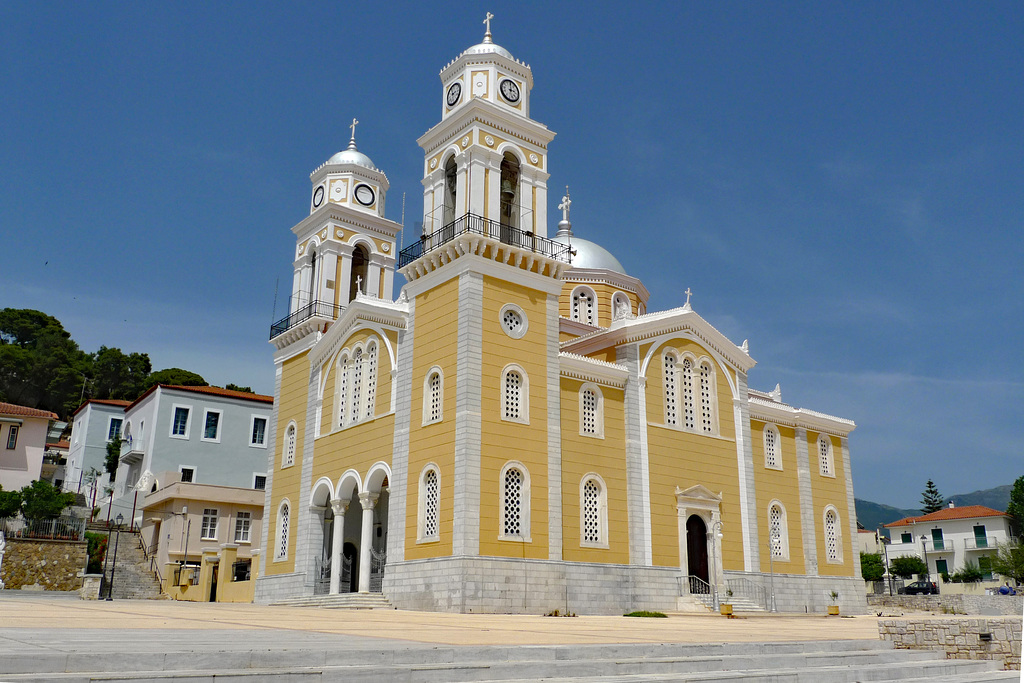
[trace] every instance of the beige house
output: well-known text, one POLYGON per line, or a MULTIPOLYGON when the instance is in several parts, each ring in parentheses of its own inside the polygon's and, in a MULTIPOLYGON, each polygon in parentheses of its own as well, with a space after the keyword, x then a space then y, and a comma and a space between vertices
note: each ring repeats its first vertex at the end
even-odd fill
POLYGON ((0 485, 5 491, 18 490, 41 478, 49 430, 58 419, 56 414, 48 411, 7 403, 0 403, 0 485))
MULTIPOLYGON (((142 539, 165 593, 176 599, 195 601, 251 602, 256 574, 253 559, 258 557, 263 515, 264 492, 260 490, 175 481, 146 495, 142 507, 143 518, 142 539)), ((175 480, 179 473, 167 472, 157 478, 161 482, 175 480)))

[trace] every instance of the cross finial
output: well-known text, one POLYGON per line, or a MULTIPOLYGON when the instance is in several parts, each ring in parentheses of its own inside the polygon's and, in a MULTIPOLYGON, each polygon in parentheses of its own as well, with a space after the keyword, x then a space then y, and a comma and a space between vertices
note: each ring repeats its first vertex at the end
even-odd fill
POLYGON ((355 134, 355 128, 359 123, 357 119, 353 118, 351 125, 349 126, 352 132, 351 135, 351 140, 353 140, 354 142, 355 134))
POLYGON ((490 22, 495 16, 488 11, 486 14, 485 20, 482 23, 486 24, 486 29, 485 38, 484 42, 490 42, 491 35, 490 22))
POLYGON ((690 306, 690 298, 692 294, 692 292, 689 286, 685 292, 687 298, 686 299, 685 305, 688 309, 690 306))
POLYGON ((558 207, 563 213, 563 221, 569 222, 569 215, 570 207, 572 202, 570 198, 569 189, 566 185, 566 193, 558 207))
POLYGON ((358 292, 362 293, 362 277, 361 275, 357 275, 356 280, 356 287, 358 292))

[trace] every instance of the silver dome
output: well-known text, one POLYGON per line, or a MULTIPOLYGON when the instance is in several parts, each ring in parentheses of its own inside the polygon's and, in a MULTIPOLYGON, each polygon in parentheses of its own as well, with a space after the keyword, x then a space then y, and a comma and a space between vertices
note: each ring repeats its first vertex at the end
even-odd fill
POLYGON ((569 236, 564 232, 560 231, 552 240, 564 244, 570 244, 572 250, 576 252, 571 259, 571 268, 604 269, 623 274, 627 274, 620 262, 607 250, 594 242, 574 236, 569 236))
POLYGON ((485 42, 475 45, 465 50, 463 54, 475 55, 482 54, 498 54, 513 61, 515 59, 510 52, 504 48, 485 39, 485 42))
POLYGON ((347 149, 340 151, 332 156, 326 163, 329 164, 353 164, 365 167, 374 170, 378 170, 370 158, 356 149, 353 142, 347 149))

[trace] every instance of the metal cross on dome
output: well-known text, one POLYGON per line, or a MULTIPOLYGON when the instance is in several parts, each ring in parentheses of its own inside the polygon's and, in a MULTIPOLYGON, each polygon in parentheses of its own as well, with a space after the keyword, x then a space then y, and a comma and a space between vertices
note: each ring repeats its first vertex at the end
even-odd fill
POLYGON ((359 123, 357 119, 353 117, 352 123, 350 126, 351 131, 352 131, 351 135, 351 139, 354 140, 355 134, 355 128, 359 123))
POLYGON ((483 22, 486 26, 486 31, 485 35, 490 37, 491 31, 490 26, 490 22, 495 16, 488 11, 486 14, 485 20, 483 22))
POLYGON ((563 213, 563 221, 569 221, 569 215, 570 207, 572 202, 570 198, 568 186, 566 186, 566 193, 558 207, 563 213))

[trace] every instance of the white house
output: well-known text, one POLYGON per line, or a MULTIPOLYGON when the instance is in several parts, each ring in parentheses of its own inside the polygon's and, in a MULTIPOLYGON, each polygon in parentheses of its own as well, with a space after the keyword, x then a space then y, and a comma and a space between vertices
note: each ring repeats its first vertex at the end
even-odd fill
POLYGON ((915 517, 908 517, 886 525, 890 532, 892 542, 888 547, 888 556, 890 561, 895 557, 913 555, 920 557, 926 562, 929 572, 937 577, 944 573, 952 574, 964 568, 965 562, 969 560, 978 565, 986 575, 986 579, 991 577, 990 562, 999 544, 1005 543, 1012 538, 1008 514, 980 505, 956 507, 951 502, 949 507, 932 513, 915 517))
POLYGON ((103 473, 106 454, 106 444, 114 438, 120 436, 123 425, 124 411, 130 402, 125 400, 88 399, 72 414, 72 431, 69 448, 64 469, 63 491, 85 494, 90 505, 95 504, 96 494, 96 483, 87 481, 85 475, 91 468, 103 473))
POLYGON ((6 490, 19 490, 33 481, 40 479, 44 453, 50 428, 58 420, 58 416, 52 412, 8 403, 0 403, 0 485, 6 490))

